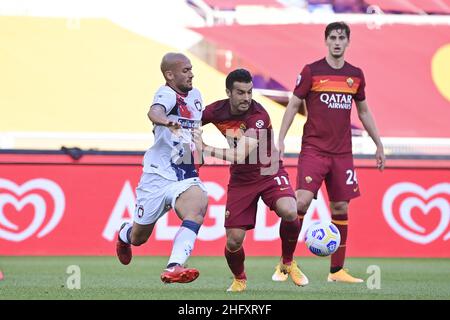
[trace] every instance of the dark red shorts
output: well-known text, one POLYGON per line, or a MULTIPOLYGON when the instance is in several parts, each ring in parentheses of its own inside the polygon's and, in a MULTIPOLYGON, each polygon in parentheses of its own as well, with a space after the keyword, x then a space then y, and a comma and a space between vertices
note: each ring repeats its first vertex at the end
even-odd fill
POLYGON ((299 157, 297 176, 297 185, 296 190, 302 189, 310 191, 317 197, 317 193, 320 188, 323 181, 325 182, 330 201, 336 202, 341 201, 348 201, 359 196, 360 192, 354 167, 352 154, 335 156, 326 155, 310 150, 306 152, 302 152, 299 157))
POLYGON ((225 228, 240 228, 248 230, 254 228, 256 222, 257 204, 260 197, 271 210, 275 210, 277 200, 284 197, 291 197, 295 199, 295 194, 289 182, 288 173, 281 167, 276 175, 264 177, 263 179, 254 181, 250 184, 234 183, 231 180, 228 188, 226 209, 225 218, 225 228))

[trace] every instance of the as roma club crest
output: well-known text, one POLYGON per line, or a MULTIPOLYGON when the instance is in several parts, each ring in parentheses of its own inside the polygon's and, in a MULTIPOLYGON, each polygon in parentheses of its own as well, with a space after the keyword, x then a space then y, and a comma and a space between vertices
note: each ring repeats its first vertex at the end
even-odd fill
POLYGON ((355 81, 351 78, 347 78, 346 83, 347 81, 347 85, 351 88, 353 86, 354 82, 355 81))

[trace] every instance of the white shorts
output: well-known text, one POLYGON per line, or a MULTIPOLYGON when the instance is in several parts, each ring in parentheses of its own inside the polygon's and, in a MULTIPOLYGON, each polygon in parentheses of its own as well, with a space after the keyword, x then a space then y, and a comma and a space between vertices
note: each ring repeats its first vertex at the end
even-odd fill
POLYGON ((148 173, 143 173, 141 177, 140 181, 136 190, 137 199, 133 218, 135 222, 141 225, 148 225, 154 223, 168 211, 172 208, 175 208, 175 203, 178 197, 185 191, 192 186, 199 186, 206 194, 207 190, 201 181, 198 177, 179 181, 174 181, 166 179, 158 174, 148 173))

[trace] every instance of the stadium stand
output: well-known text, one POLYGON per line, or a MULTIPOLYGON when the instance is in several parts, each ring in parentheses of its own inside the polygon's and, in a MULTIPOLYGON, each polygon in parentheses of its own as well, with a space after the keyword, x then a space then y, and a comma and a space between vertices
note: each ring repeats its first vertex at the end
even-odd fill
MULTIPOLYGON (((71 0, 57 1, 17 2, 5 0, 0 5, 3 16, 0 20, 2 38, 7 49, 2 51, 3 72, 0 81, 7 93, 0 95, 1 108, 8 108, 8 119, 2 123, 0 142, 2 148, 36 147, 45 148, 65 144, 88 148, 144 150, 152 140, 145 114, 152 90, 161 82, 154 60, 157 54, 170 50, 190 51, 196 66, 197 83, 206 94, 206 102, 223 96, 222 84, 223 74, 233 67, 248 67, 255 75, 255 84, 260 93, 282 103, 286 102, 297 73, 303 62, 321 54, 320 42, 303 46, 298 57, 293 54, 292 46, 300 45, 298 40, 289 38, 289 33, 307 34, 308 30, 319 33, 324 24, 337 19, 357 25, 352 37, 365 45, 352 47, 349 58, 364 67, 368 76, 371 104, 377 107, 376 116, 383 119, 379 126, 387 137, 407 139, 398 141, 396 150, 412 150, 410 143, 429 153, 430 149, 441 154, 448 152, 448 142, 441 140, 418 141, 424 137, 449 138, 448 129, 442 124, 448 117, 449 86, 448 73, 448 41, 444 39, 450 25, 449 18, 433 8, 446 8, 449 0, 419 1, 407 0, 429 14, 403 15, 383 14, 385 1, 365 1, 366 5, 375 4, 381 8, 374 14, 343 14, 335 15, 308 13, 306 0, 263 1, 233 1, 235 10, 216 10, 224 14, 209 19, 190 7, 187 2, 203 3, 212 12, 210 5, 215 4, 218 8, 223 1, 195 1, 173 0, 172 5, 163 0, 147 1, 116 2, 105 10, 101 3, 76 2, 71 0), (210 32, 216 32, 224 25, 233 24, 233 32, 242 32, 254 40, 235 47, 220 39, 213 47, 210 32), (404 51, 396 45, 404 34, 419 36, 424 42, 422 46, 406 45, 404 51), (269 52, 275 52, 279 55, 288 54, 290 63, 274 64, 269 52), (170 28, 165 27, 165 18, 174 5, 178 8, 170 28), (404 87, 401 94, 383 94, 383 84, 389 88, 404 87), (390 45, 397 50, 393 56, 382 45, 386 36, 390 45), (425 90, 427 95, 414 95, 403 101, 403 92, 419 92, 425 90), (433 116, 423 117, 424 107, 433 111, 433 116), (265 36, 270 37, 271 50, 266 50, 265 36), (399 76, 407 63, 415 66, 399 76), (397 61, 389 58, 398 55, 408 57, 397 61), (404 78, 416 79, 405 87, 404 78), (383 58, 383 68, 379 67, 379 57, 383 58), (209 83, 201 83, 205 73, 209 83), (217 85, 211 86, 211 79, 216 79, 217 85), (213 29, 198 29, 208 25, 213 29), (123 112, 123 105, 127 105, 127 113, 123 112), (195 33, 187 27, 197 28, 195 33), (125 4, 128 11, 122 12, 125 4), (204 35, 209 41, 201 40, 204 35), (394 76, 386 77, 386 72, 394 76)), ((263 104, 271 106, 274 123, 281 119, 284 108, 265 99, 263 104)), ((365 134, 355 120, 354 127, 356 135, 365 134)), ((353 1, 333 1, 334 5, 348 5, 353 1)), ((364 146, 366 141, 354 144, 364 146)))
MULTIPOLYGON (((159 68, 160 59, 166 52, 176 50, 128 31, 104 19, 81 19, 77 29, 68 28, 66 18, 0 17, 0 34, 4 48, 0 53, 0 85, 3 89, 0 98, 0 110, 7 120, 2 122, 0 137, 0 148, 59 149, 62 145, 107 150, 145 150, 152 142, 151 126, 146 116, 153 92, 163 83, 159 68)), ((203 93, 204 101, 208 103, 225 96, 224 88, 225 76, 191 55, 195 74, 195 84, 203 93)), ((280 124, 283 111, 282 106, 262 97, 257 97, 269 110, 276 126, 280 124)), ((218 140, 212 143, 225 143, 221 135, 212 128, 207 128, 205 134, 206 139, 218 140)), ((303 120, 300 115, 297 120, 300 128, 303 120)), ((301 128, 294 135, 301 134, 301 128)))
POLYGON ((255 6, 259 6, 274 7, 279 8, 284 6, 278 1, 274 0, 205 0, 204 2, 214 10, 232 10, 239 6, 247 6, 251 5, 255 6))
POLYGON ((293 6, 307 9, 309 12, 318 13, 366 13, 369 6, 378 6, 384 13, 407 14, 450 14, 450 2, 447 0, 301 0, 293 1, 285 0, 266 0, 262 1, 254 0, 234 0, 230 1, 224 0, 187 0, 190 5, 198 6, 200 8, 205 5, 216 12, 225 11, 232 11, 236 10, 240 7, 246 6, 275 8, 282 9, 292 8, 293 6))
MULTIPOLYGON (((435 26, 387 25, 373 33, 366 25, 352 25, 352 41, 357 44, 349 52, 349 60, 363 67, 367 75, 369 102, 372 107, 382 135, 390 137, 432 137, 439 138, 450 137, 450 130, 448 123, 450 112, 448 105, 450 98, 448 84, 450 80, 447 72, 450 50, 448 46, 448 26, 435 26), (411 45, 397 46, 397 44, 406 38, 412 40, 411 45), (413 45, 414 39, 421 39, 421 46, 413 45), (402 57, 392 59, 391 56, 402 57), (427 116, 423 116, 426 111, 427 116)), ((323 25, 311 25, 295 24, 295 25, 221 26, 197 29, 208 40, 221 48, 229 50, 242 60, 249 61, 265 74, 268 74, 288 90, 292 90, 297 74, 305 63, 323 55, 323 43, 317 40, 323 38, 323 25), (238 33, 241 37, 229 37, 238 33)), ((357 123, 356 114, 352 120, 357 123)))
POLYGON ((365 0, 366 3, 370 5, 377 6, 386 13, 416 14, 435 14, 446 15, 450 14, 450 0, 365 0))

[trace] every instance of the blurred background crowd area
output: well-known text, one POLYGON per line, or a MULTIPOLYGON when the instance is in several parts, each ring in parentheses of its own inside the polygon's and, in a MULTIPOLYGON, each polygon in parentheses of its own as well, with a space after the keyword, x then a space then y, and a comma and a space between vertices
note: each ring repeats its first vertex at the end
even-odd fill
MULTIPOLYGON (((45 149, 56 150, 67 147, 95 150, 145 150, 153 142, 152 127, 146 116, 155 91, 164 82, 158 67, 162 56, 169 51, 183 52, 191 58, 195 74, 194 85, 201 90, 206 104, 225 97, 225 75, 237 67, 248 68, 254 76, 255 98, 268 109, 277 135, 286 104, 292 93, 297 76, 305 64, 315 61, 326 55, 323 32, 326 24, 335 21, 345 21, 351 25, 351 40, 346 59, 364 70, 367 83, 367 99, 385 144, 387 154, 450 157, 450 0, 160 0, 79 0, 0 0, 0 143, 0 149, 45 149)), ((354 112, 352 118, 354 152, 361 155, 374 153, 374 146, 354 112)), ((305 117, 302 109, 288 134, 286 144, 288 153, 298 154, 305 117)), ((204 136, 207 143, 223 146, 227 143, 213 126, 206 126, 204 136)))

